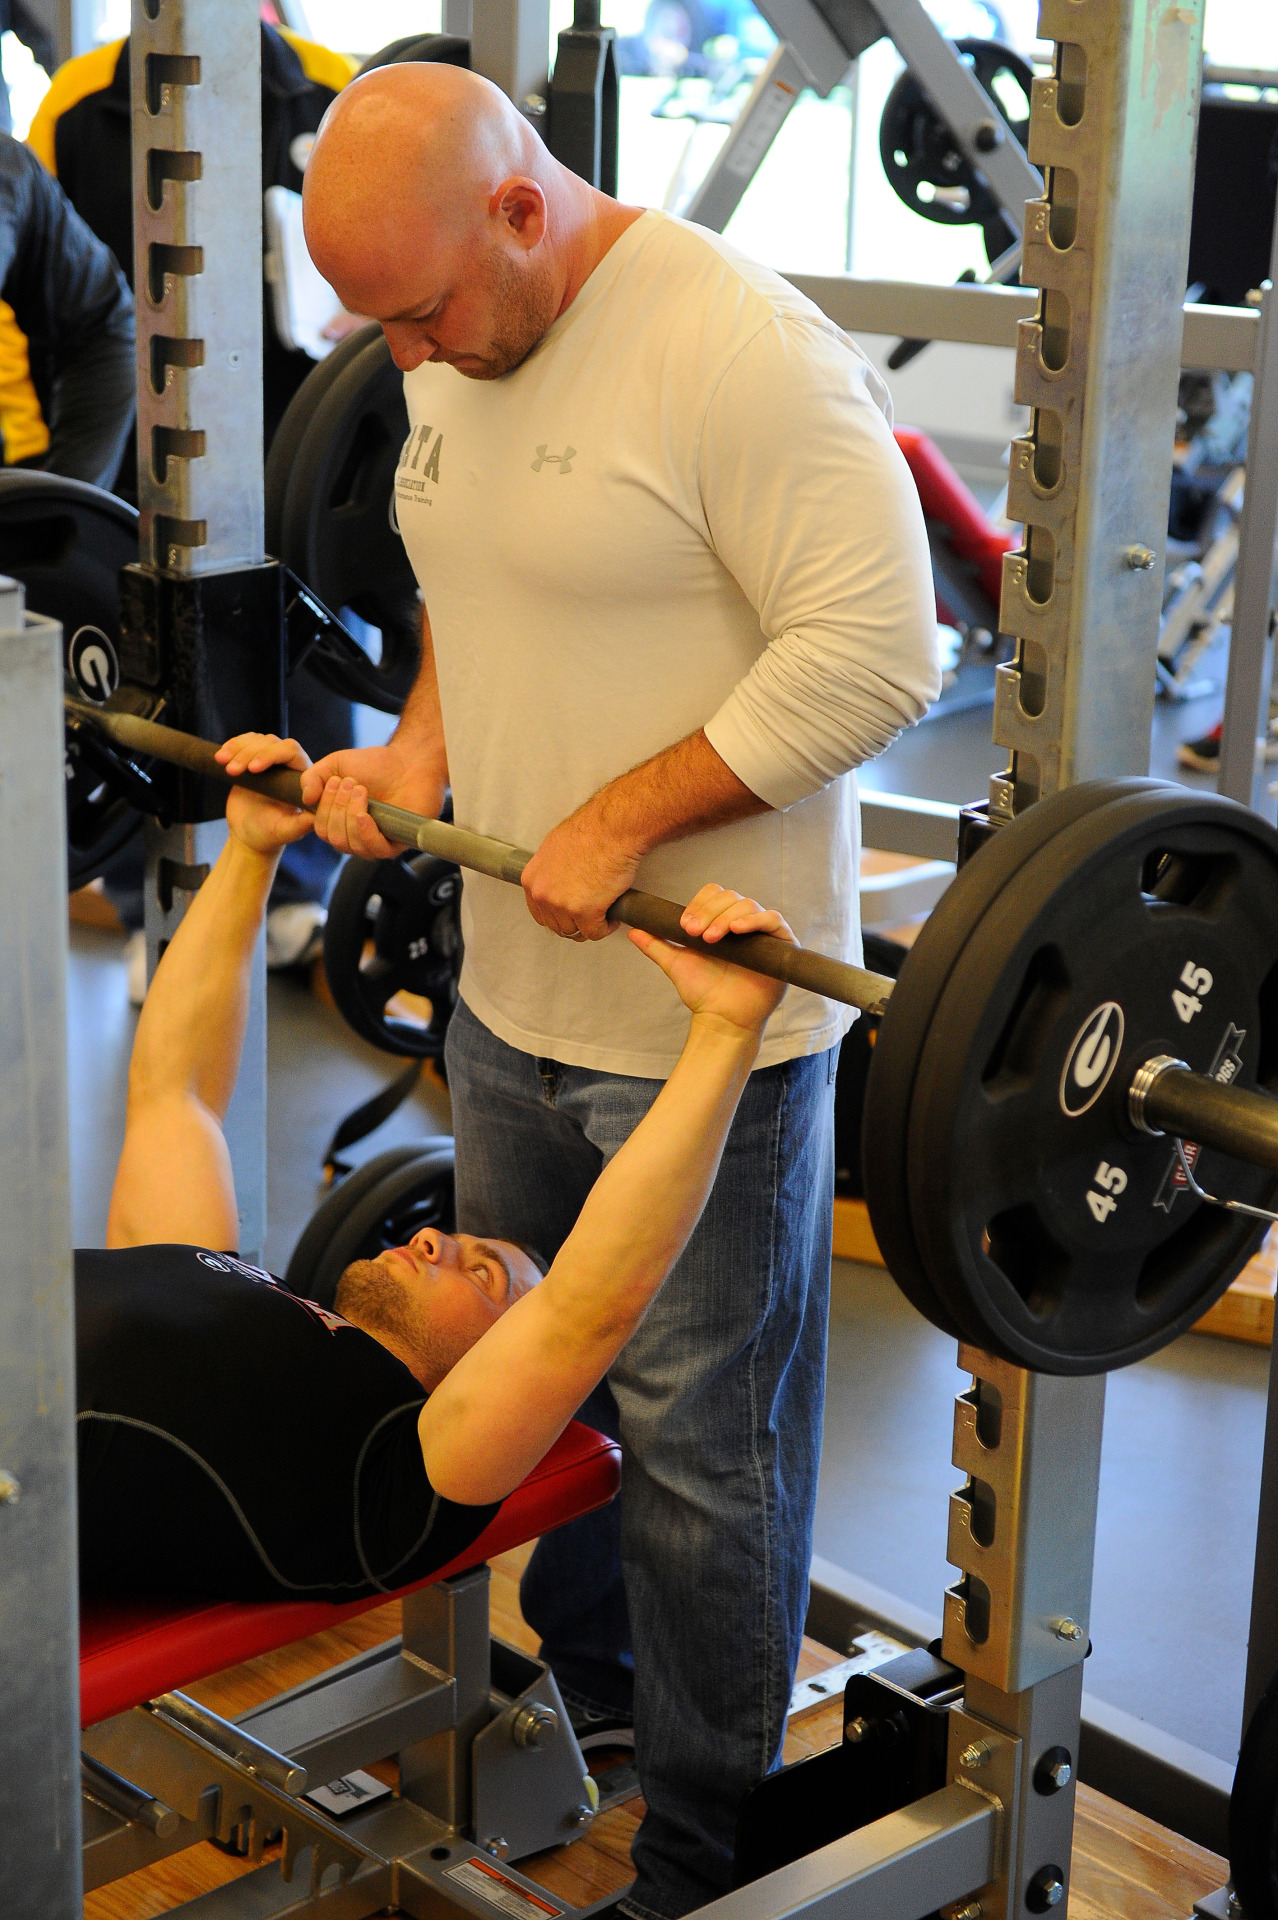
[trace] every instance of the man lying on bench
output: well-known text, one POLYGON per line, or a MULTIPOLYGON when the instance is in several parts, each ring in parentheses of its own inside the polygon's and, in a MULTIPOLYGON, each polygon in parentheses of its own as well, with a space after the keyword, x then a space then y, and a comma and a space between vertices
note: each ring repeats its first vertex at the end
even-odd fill
MULTIPOLYGON (((633 1332, 691 1233, 710 1189, 734 1111, 782 986, 634 930, 628 938, 669 976, 692 1016, 683 1054, 651 1110, 600 1176, 546 1279, 517 1245, 424 1229, 407 1245, 346 1269, 331 1313, 292 1294, 265 1272, 237 1259, 237 1203, 222 1125, 235 1083, 248 1010, 250 963, 281 847, 310 831, 311 817, 237 787, 228 798, 229 840, 163 956, 141 1014, 130 1068, 126 1133, 109 1210, 108 1250, 76 1253, 81 1581, 86 1593, 348 1600, 422 1579, 463 1551, 549 1448, 633 1332)), ((713 940, 729 930, 793 937, 779 916, 712 885, 686 910, 684 926, 713 940)), ((230 771, 309 764, 294 742, 247 734, 228 744, 230 771)))

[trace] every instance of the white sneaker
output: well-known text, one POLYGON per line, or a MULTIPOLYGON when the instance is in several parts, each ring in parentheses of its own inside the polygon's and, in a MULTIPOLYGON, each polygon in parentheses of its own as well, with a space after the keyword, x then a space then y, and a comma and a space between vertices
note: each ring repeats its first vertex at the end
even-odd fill
POLYGON ((130 935, 125 948, 125 956, 127 971, 128 996, 131 1006, 142 1007, 147 989, 147 963, 145 931, 139 928, 130 935))
POLYGON ((322 950, 322 938, 327 916, 325 908, 314 902, 299 902, 270 909, 266 919, 266 946, 268 970, 276 970, 308 964, 319 956, 322 950))

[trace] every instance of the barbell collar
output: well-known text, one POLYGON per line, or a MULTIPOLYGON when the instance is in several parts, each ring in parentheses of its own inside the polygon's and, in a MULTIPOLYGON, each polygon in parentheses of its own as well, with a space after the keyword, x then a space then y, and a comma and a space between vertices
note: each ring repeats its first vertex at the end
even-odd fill
POLYGON ((1190 1070, 1185 1062, 1166 1056, 1155 1056, 1136 1071, 1128 1097, 1128 1109, 1133 1125, 1146 1133, 1165 1134, 1221 1151, 1243 1161, 1278 1171, 1278 1101, 1266 1094, 1229 1085, 1190 1070))
MULTIPOLYGON (((883 1014, 894 985, 893 979, 764 934, 726 936, 708 945, 687 934, 680 925, 684 908, 675 902, 631 888, 609 907, 608 919, 690 948, 701 946, 718 958, 876 1015, 883 1014)), ((77 719, 93 723, 124 749, 158 758, 204 778, 243 787, 303 808, 301 776, 291 769, 276 768, 261 774, 242 774, 231 781, 216 756, 217 745, 132 715, 107 711, 67 697, 66 708, 77 719)), ((370 801, 368 812, 387 838, 517 886, 532 851, 377 801, 370 801)))

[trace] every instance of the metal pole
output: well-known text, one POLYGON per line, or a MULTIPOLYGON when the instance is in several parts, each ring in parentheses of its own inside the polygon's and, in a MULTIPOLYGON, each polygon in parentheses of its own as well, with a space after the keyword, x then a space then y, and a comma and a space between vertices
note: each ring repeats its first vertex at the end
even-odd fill
POLYGON ((549 49, 549 0, 478 0, 471 8, 472 67, 502 89, 521 110, 531 101, 544 102, 548 87, 549 49))
POLYGON ((1147 771, 1182 329, 1201 57, 1203 1, 1117 0, 1105 5, 1043 0, 1039 32, 1058 41, 1053 76, 1033 83, 1029 139, 1030 156, 1049 171, 1047 194, 1026 207, 1024 281, 1042 288, 1037 316, 1019 326, 1015 397, 1034 409, 1031 433, 1013 444, 1007 514, 1026 525, 1026 547, 1005 559, 1000 628, 1018 637, 1017 662, 998 671, 993 739, 1012 750, 1011 767, 991 783, 990 818, 1007 819, 1042 795, 1081 779, 1147 771))
MULTIPOLYGON (((270 628, 273 570, 264 566, 261 300, 260 27, 253 0, 134 0, 130 41, 138 356, 138 470, 142 566, 125 572, 122 629, 134 676, 174 687, 182 718, 204 707, 209 726, 276 725, 283 709, 270 696, 271 671, 262 671, 264 695, 227 696, 218 680, 253 682, 240 668, 239 652, 255 664, 280 643, 270 628), (260 631, 251 633, 252 611, 260 611, 260 631)), ((261 1259, 266 1227, 265 949, 260 942, 253 969, 251 1017, 227 1129, 241 1220, 240 1253, 261 1259)), ((145 916, 149 975, 222 841, 222 823, 201 821, 198 795, 183 824, 146 827, 145 916)))
POLYGON ((684 218, 718 233, 724 230, 809 79, 792 49, 782 40, 773 51, 732 126, 727 139, 683 213, 684 218))
POLYGON ((1278 278, 1278 220, 1276 216, 1272 243, 1269 281, 1263 289, 1248 440, 1245 487, 1240 528, 1218 786, 1218 791, 1274 818, 1274 807, 1265 789, 1263 759, 1257 763, 1256 742, 1267 730, 1270 677, 1275 543, 1278 532, 1278 321, 1275 317, 1273 284, 1278 278))
POLYGON ((0 1835, 0 1910, 8 1920, 74 1920, 82 1911, 75 1454, 75 1375, 66 1074, 66 875, 62 833, 49 830, 63 809, 62 640, 57 623, 24 614, 22 586, 0 578, 0 891, 5 903, 0 933, 0 1198, 5 1250, 0 1273, 0 1835))

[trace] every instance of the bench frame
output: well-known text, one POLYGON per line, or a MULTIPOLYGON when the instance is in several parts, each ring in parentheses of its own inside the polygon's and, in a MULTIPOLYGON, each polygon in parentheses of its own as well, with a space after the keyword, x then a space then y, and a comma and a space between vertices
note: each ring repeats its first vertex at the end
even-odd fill
POLYGON ((582 1838, 599 1802, 552 1675, 546 1665, 489 1635, 489 1567, 482 1563, 403 1598, 403 1633, 265 1701, 232 1724, 174 1692, 100 1722, 84 1731, 84 1885, 87 1892, 209 1838, 259 1860, 265 1843, 282 1831, 285 1857, 174 1910, 190 1920, 270 1920, 303 1912, 359 1920, 392 1906, 437 1920, 442 1906, 482 1919, 553 1920, 576 1909, 512 1870, 507 1861, 582 1838), (392 1755, 399 1760, 399 1798, 378 1800, 336 1822, 303 1797, 306 1791, 392 1755))

